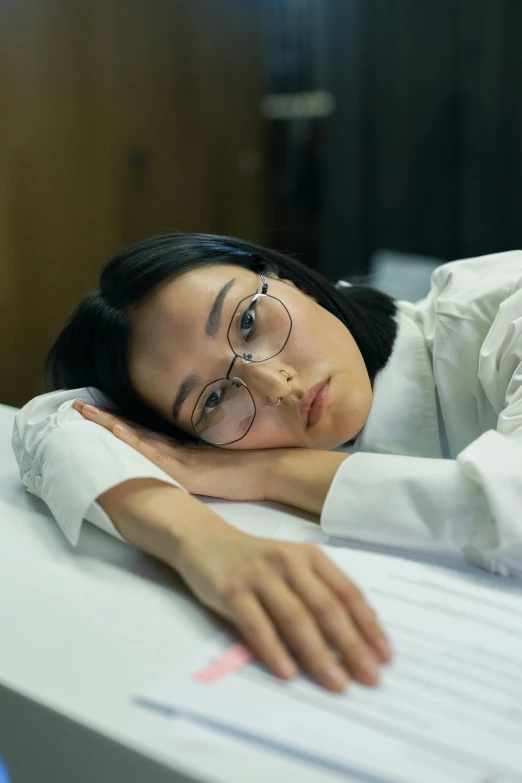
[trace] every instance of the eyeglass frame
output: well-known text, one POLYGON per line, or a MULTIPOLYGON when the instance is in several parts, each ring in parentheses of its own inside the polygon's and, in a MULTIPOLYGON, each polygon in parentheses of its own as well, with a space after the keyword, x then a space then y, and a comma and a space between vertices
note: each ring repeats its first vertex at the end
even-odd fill
POLYGON ((247 363, 261 363, 274 358, 282 352, 288 342, 292 329, 293 324, 291 315, 286 306, 280 299, 267 293, 268 289, 268 283, 266 278, 261 272, 257 272, 262 281, 262 290, 252 295, 251 302, 254 302, 256 298, 262 296, 274 299, 282 305, 289 317, 290 325, 287 337, 279 351, 265 359, 257 360, 249 358, 245 354, 241 355, 235 351, 230 340, 230 331, 237 311, 242 302, 250 298, 250 295, 241 299, 237 305, 232 316, 227 332, 227 339, 234 356, 232 361, 225 376, 214 380, 204 386, 197 399, 191 415, 191 425, 198 439, 198 443, 207 443, 218 448, 236 443, 246 437, 254 422, 257 412, 255 401, 253 395, 248 386, 241 378, 234 378, 231 380, 229 376, 238 357, 247 363), (250 395, 254 409, 254 412, 249 426, 245 433, 239 438, 222 444, 215 444, 199 436, 195 427, 193 419, 198 404, 206 389, 222 380, 226 380, 237 386, 243 386, 250 395))

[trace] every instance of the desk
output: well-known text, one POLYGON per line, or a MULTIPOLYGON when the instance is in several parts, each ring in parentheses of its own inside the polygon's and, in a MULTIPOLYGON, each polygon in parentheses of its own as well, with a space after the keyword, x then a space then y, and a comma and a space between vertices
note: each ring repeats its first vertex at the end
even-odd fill
MULTIPOLYGON (((205 753, 174 745, 169 739, 169 719, 131 703, 130 693, 187 654, 215 632, 218 623, 191 598, 171 571, 143 554, 86 524, 77 549, 70 548, 44 504, 22 488, 10 443, 15 408, 0 407, 0 752, 5 758, 14 783, 113 783, 165 783, 169 781, 196 781, 218 783, 328 783, 339 778, 292 760, 247 746, 239 752, 217 748, 205 753)), ((270 536, 282 522, 302 517, 274 504, 221 503, 215 506, 229 522, 251 533, 270 536)))

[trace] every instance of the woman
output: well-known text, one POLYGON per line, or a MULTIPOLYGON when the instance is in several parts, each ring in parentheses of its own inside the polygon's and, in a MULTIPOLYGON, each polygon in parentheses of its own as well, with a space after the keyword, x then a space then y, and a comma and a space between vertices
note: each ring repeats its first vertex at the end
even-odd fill
POLYGON ((391 659, 390 646, 374 615, 356 588, 316 549, 304 545, 266 541, 235 531, 191 494, 281 501, 317 514, 326 533, 394 545, 458 547, 471 560, 499 573, 518 573, 522 546, 518 509, 522 496, 522 395, 519 370, 522 351, 522 253, 514 252, 444 265, 434 272, 430 296, 417 304, 395 303, 386 295, 356 285, 339 290, 291 258, 237 239, 177 233, 144 241, 114 258, 101 275, 100 289, 82 302, 50 351, 47 367, 52 389, 67 389, 36 398, 18 413, 12 440, 26 487, 44 499, 72 544, 77 542, 83 517, 162 559, 176 569, 201 601, 233 622, 260 658, 281 678, 295 675, 297 658, 327 689, 343 690, 349 675, 369 685, 377 682, 379 665, 391 659), (351 443, 353 453, 330 450, 351 443))

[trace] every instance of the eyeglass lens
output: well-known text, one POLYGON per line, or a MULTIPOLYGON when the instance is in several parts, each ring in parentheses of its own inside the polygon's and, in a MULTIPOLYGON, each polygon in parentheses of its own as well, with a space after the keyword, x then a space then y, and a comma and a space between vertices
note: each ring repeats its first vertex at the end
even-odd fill
MULTIPOLYGON (((235 354, 247 361, 260 362, 276 356, 283 348, 288 338, 291 327, 290 315, 281 301, 269 295, 257 294, 241 301, 235 311, 228 332, 228 339, 231 347, 235 354)), ((255 416, 255 404, 251 393, 244 384, 222 378, 209 384, 203 390, 196 404, 192 417, 192 422, 198 437, 215 445, 225 445, 241 439, 248 431, 255 416)), ((232 373, 234 377, 241 371, 236 362, 232 373)))

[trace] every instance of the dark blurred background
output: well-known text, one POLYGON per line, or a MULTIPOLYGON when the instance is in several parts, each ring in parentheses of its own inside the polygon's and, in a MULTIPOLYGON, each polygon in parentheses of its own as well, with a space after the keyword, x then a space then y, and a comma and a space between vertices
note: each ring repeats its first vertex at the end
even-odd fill
POLYGON ((395 295, 413 299, 424 295, 431 269, 440 261, 522 247, 522 103, 518 97, 522 70, 522 0, 2 0, 0 12, 0 402, 19 406, 43 389, 42 368, 48 348, 70 311, 95 281, 104 262, 122 247, 154 233, 177 230, 234 234, 293 253, 331 279, 368 275, 371 282, 395 295))

